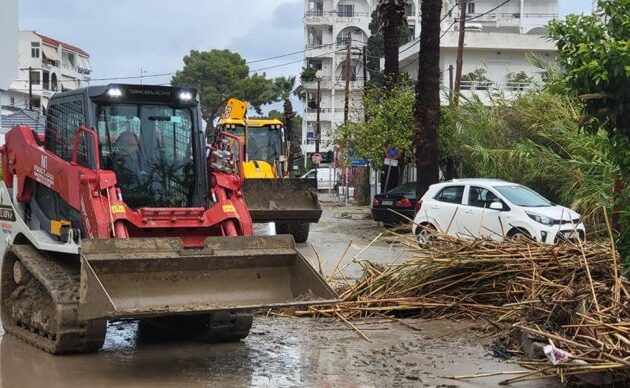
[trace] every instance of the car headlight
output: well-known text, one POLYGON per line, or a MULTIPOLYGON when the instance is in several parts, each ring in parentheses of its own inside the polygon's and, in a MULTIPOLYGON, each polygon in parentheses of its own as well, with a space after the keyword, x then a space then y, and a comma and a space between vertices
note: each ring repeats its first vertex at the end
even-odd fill
POLYGON ((553 219, 546 216, 540 215, 535 213, 531 213, 527 212, 527 215, 533 220, 541 224, 546 225, 551 225, 555 224, 553 219))

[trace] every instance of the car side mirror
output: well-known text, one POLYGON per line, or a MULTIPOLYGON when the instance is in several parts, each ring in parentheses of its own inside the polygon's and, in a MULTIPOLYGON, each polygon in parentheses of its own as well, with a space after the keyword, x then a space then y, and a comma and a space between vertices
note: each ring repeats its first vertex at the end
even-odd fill
POLYGON ((497 210, 504 210, 504 207, 502 203, 500 202, 492 202, 489 207, 490 209, 497 210))

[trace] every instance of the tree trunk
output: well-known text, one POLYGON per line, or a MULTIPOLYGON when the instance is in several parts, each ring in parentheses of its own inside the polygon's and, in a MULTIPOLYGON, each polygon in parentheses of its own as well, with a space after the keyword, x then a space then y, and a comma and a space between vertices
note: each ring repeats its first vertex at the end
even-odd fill
POLYGON ((400 75, 399 68, 400 26, 405 23, 405 9, 403 0, 384 0, 380 5, 381 25, 383 29, 384 43, 384 54, 385 64, 384 69, 385 85, 390 88, 398 83, 400 75))
POLYGON ((422 196, 432 184, 437 183, 439 179, 438 158, 438 131, 440 120, 440 86, 439 82, 440 34, 440 24, 442 0, 423 0, 421 7, 422 20, 421 26, 418 81, 416 85, 416 96, 414 108, 415 127, 414 142, 417 171, 417 193, 422 196))
POLYGON ((290 99, 286 98, 284 102, 284 125, 286 132, 287 141, 293 140, 292 139, 292 122, 294 115, 294 113, 290 99))

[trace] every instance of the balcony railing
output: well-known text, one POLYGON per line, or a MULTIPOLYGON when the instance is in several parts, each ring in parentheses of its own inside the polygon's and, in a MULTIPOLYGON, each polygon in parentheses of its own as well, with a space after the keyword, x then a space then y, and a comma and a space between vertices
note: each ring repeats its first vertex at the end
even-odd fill
POLYGON ((316 20, 320 22, 322 21, 315 18, 341 18, 345 19, 362 18, 368 18, 372 15, 368 12, 347 12, 329 11, 315 10, 305 11, 305 18, 311 18, 313 22, 316 20))
MULTIPOLYGON (((504 13, 497 12, 488 14, 480 13, 466 14, 466 19, 473 19, 470 23, 494 23, 498 26, 512 26, 519 25, 521 20, 540 20, 540 23, 544 24, 544 22, 558 17, 558 14, 546 13, 526 13, 522 15, 519 13, 504 13)), ((454 18, 457 23, 460 17, 460 13, 454 13, 454 18)))
POLYGON ((516 92, 530 90, 535 86, 535 82, 515 82, 507 81, 503 82, 483 81, 461 81, 461 85, 460 87, 463 92, 468 90, 475 91, 505 91, 516 92))

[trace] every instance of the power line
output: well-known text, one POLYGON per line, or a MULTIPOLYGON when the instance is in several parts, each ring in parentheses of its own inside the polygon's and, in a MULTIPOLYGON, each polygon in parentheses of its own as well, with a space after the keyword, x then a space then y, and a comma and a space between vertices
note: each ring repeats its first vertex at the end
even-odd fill
MULTIPOLYGON (((245 62, 246 65, 263 62, 295 55, 305 53, 311 51, 316 50, 334 45, 334 43, 329 43, 327 44, 322 44, 315 47, 308 48, 303 50, 287 53, 265 58, 249 61, 245 62)), ((162 73, 142 75, 113 77, 97 78, 92 78, 83 82, 102 81, 122 80, 129 79, 152 78, 158 77, 169 76, 175 75, 178 72, 169 72, 167 73, 162 73)), ((234 65, 227 65, 225 66, 215 67, 214 69, 230 68, 234 65)), ((27 82, 30 80, 21 80, 19 79, 15 82, 27 82)), ((300 61, 295 61, 293 64, 300 61)))

